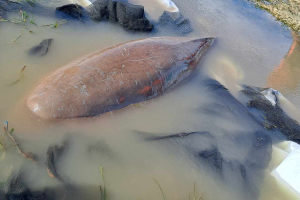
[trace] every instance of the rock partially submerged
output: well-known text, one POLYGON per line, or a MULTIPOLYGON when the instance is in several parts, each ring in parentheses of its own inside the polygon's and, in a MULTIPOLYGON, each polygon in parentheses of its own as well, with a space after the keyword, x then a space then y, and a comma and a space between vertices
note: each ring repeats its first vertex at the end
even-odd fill
POLYGON ((48 51, 51 44, 53 40, 54 39, 44 39, 39 45, 32 47, 29 51, 29 53, 30 55, 41 56, 45 55, 48 51))
POLYGON ((271 89, 254 87, 252 86, 244 86, 244 90, 242 92, 252 99, 246 104, 250 108, 254 108, 260 111, 263 116, 262 118, 256 118, 263 124, 266 129, 275 130, 279 130, 287 139, 295 142, 300 144, 300 126, 298 122, 287 115, 283 110, 278 104, 277 100, 276 91, 271 89))
POLYGON ((107 112, 125 107, 132 104, 151 99, 165 92, 177 84, 193 72, 205 51, 209 48, 215 39, 213 38, 194 39, 186 38, 148 38, 118 45, 102 50, 91 53, 72 62, 54 72, 39 85, 28 98, 27 103, 32 112, 41 117, 47 119, 62 119, 95 116, 107 112))
POLYGON ((84 12, 84 10, 80 5, 76 4, 68 4, 60 7, 57 7, 56 10, 64 13, 74 18, 80 19, 80 21, 83 16, 84 12))
POLYGON ((69 145, 69 141, 67 140, 65 140, 61 146, 57 145, 51 146, 48 148, 46 155, 46 162, 48 175, 53 178, 55 178, 62 182, 66 182, 66 178, 64 177, 57 171, 56 164, 64 152, 65 152, 69 145))
MULTIPOLYGON (((43 200, 47 199, 44 191, 38 192, 33 192, 29 189, 27 185, 24 181, 25 177, 24 179, 25 172, 13 171, 6 181, 4 186, 5 194, 6 199, 11 200, 43 200)), ((3 198, 5 197, 3 196, 2 196, 3 198)))
POLYGON ((174 30, 175 31, 180 33, 184 35, 185 34, 187 34, 193 31, 189 19, 185 18, 181 13, 177 12, 169 12, 165 11, 159 20, 159 25, 157 26, 163 26, 164 28, 168 27, 174 30))
POLYGON ((284 140, 279 133, 275 134, 271 131, 264 128, 260 122, 248 110, 247 106, 242 103, 235 98, 226 87, 214 80, 209 79, 201 83, 205 89, 205 95, 208 95, 210 100, 199 108, 196 112, 203 112, 205 117, 199 120, 199 129, 193 130, 195 132, 185 132, 174 134, 167 134, 162 136, 162 134, 142 132, 136 131, 141 138, 155 147, 165 153, 170 154, 178 159, 184 156, 184 162, 192 161, 199 166, 199 170, 205 173, 212 173, 212 177, 219 179, 225 185, 234 191, 243 191, 242 199, 258 199, 261 191, 261 183, 263 182, 265 171, 268 167, 272 157, 272 144, 278 142, 278 138, 284 140), (225 128, 229 123, 233 123, 235 128, 225 128), (249 125, 244 127, 245 123, 249 125), (242 127, 240 129, 235 127, 242 127))
POLYGON ((175 3, 170 0, 128 0, 129 3, 136 5, 142 5, 144 8, 146 13, 146 17, 151 21, 154 22, 158 22, 159 19, 162 15, 164 11, 171 12, 179 12, 179 10, 175 3))
POLYGON ((107 19, 114 22, 117 22, 125 28, 130 30, 139 31, 151 31, 154 27, 146 17, 145 18, 144 10, 143 6, 134 5, 124 2, 118 2, 110 0, 98 0, 86 8, 91 19, 95 20, 96 21, 102 21, 103 19, 107 19))

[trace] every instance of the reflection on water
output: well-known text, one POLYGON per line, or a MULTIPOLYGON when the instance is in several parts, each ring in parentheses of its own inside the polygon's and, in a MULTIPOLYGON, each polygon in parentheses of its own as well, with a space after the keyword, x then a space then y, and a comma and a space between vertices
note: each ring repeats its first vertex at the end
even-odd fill
POLYGON ((299 88, 300 78, 300 36, 299 34, 292 31, 291 34, 292 34, 293 42, 288 52, 284 58, 282 60, 278 66, 276 66, 269 76, 268 79, 268 87, 271 87, 277 90, 279 90, 283 92, 294 91, 298 89, 299 88))

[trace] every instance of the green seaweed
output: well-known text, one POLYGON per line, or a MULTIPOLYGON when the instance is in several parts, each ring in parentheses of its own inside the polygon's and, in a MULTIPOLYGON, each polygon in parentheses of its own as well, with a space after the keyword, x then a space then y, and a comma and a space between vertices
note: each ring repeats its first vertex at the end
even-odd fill
POLYGON ((14 132, 14 128, 13 127, 9 133, 10 135, 14 132))
POLYGON ((101 175, 103 183, 103 187, 102 189, 101 185, 99 185, 101 197, 101 200, 107 200, 107 196, 105 184, 104 178, 103 167, 101 164, 100 169, 101 175))
POLYGON ((37 24, 31 20, 30 20, 29 24, 30 23, 37 26, 37 24))
POLYGON ((26 11, 21 11, 22 18, 25 23, 28 17, 28 15, 26 11))
POLYGON ((67 23, 67 20, 62 20, 60 21, 56 21, 55 24, 51 24, 43 25, 41 26, 48 27, 57 28, 63 24, 67 23))
POLYGON ((11 20, 7 20, 2 18, 1 17, 0 15, 0 21, 10 22, 16 24, 24 24, 25 27, 25 23, 30 23, 37 26, 37 25, 33 20, 32 18, 34 17, 29 17, 29 14, 25 11, 20 10, 21 18, 12 18, 11 20))

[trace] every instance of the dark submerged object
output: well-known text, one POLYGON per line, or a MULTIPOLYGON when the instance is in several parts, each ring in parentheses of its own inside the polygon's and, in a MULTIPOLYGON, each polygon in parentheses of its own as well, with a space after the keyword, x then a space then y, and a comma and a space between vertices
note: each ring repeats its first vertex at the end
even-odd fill
POLYGON ((40 44, 31 48, 29 52, 30 55, 41 56, 46 55, 48 51, 51 44, 53 40, 54 39, 44 39, 40 44))
POLYGON ((45 200, 47 199, 45 194, 43 190, 43 192, 31 192, 27 185, 24 182, 24 178, 25 172, 13 171, 6 181, 4 186, 5 196, 7 200, 45 200))
POLYGON ((164 37, 160 38, 149 38, 131 41, 91 53, 75 60, 57 70, 47 77, 29 96, 26 103, 33 113, 45 119, 65 119, 95 116, 115 110, 137 103, 151 99, 163 94, 194 73, 203 55, 213 43, 216 38, 201 38, 197 39, 191 38, 164 37))
POLYGON ((151 141, 160 140, 176 138, 180 138, 189 136, 195 134, 205 135, 210 136, 210 133, 206 131, 196 132, 192 132, 186 133, 186 132, 175 134, 168 135, 162 136, 154 136, 153 134, 145 132, 140 131, 136 131, 136 129, 134 132, 139 135, 141 136, 141 135, 145 137, 147 139, 145 140, 151 141))
MULTIPOLYGON (((216 134, 208 131, 181 132, 181 133, 158 136, 154 134, 143 132, 136 132, 147 141, 154 145, 159 144, 157 148, 165 148, 164 151, 170 151, 174 155, 180 155, 185 159, 192 159, 199 167, 199 169, 209 171, 226 184, 232 181, 236 184, 233 189, 238 190, 245 189, 245 199, 257 199, 260 191, 260 184, 263 179, 264 169, 266 169, 271 159, 273 138, 276 143, 276 134, 266 129, 260 121, 249 112, 246 106, 241 103, 231 95, 227 88, 214 80, 208 80, 203 83, 208 93, 212 99, 219 100, 216 108, 216 103, 212 102, 205 106, 211 108, 211 114, 220 117, 224 117, 228 118, 232 121, 239 123, 244 120, 252 126, 253 126, 255 131, 250 132, 246 130, 242 132, 232 130, 233 134, 221 129, 217 129, 220 134, 216 134), (236 157, 234 153, 226 151, 220 144, 220 140, 228 142, 226 144, 231 145, 233 149, 238 150, 245 151, 243 159, 236 157), (221 113, 224 115, 219 115, 221 113)), ((47 165, 52 174, 57 174, 55 163, 67 145, 60 146, 56 145, 49 148, 47 155, 47 165)), ((88 146, 88 151, 104 151, 103 144, 99 143, 100 148, 92 146, 88 146)), ((209 109, 206 109, 204 113, 209 114, 209 109)), ((217 123, 212 126, 218 126, 217 123)), ((230 188, 232 184, 228 184, 230 188)))
MULTIPOLYGON (((212 101, 199 108, 196 112, 204 112, 208 117, 208 122, 214 129, 209 131, 209 129, 191 132, 185 132, 161 136, 151 133, 137 132, 144 141, 150 142, 158 148, 163 148, 163 151, 169 154, 182 156, 185 159, 190 159, 199 166, 199 170, 203 170, 210 173, 233 190, 244 191, 244 199, 257 199, 259 195, 263 178, 264 170, 268 167, 272 154, 272 143, 282 139, 279 135, 275 136, 271 131, 265 129, 259 121, 249 112, 247 107, 240 102, 221 84, 215 80, 209 79, 202 82, 209 97, 212 101), (245 129, 244 131, 228 130, 223 129, 218 122, 218 118, 229 121, 232 123, 241 124, 245 123, 252 127, 250 130, 245 129), (242 155, 234 154, 235 151, 241 151, 242 155), (230 145, 230 149, 226 148, 230 145)), ((202 120, 201 125, 207 122, 202 120)))
POLYGON ((144 15, 144 6, 133 5, 129 3, 124 2, 120 2, 109 0, 97 0, 91 5, 87 7, 87 11, 91 19, 101 22, 104 18, 114 22, 117 22, 125 28, 125 29, 137 31, 151 31, 155 27, 150 22, 144 15))
POLYGON ((61 146, 56 145, 52 146, 49 147, 46 154, 46 162, 48 175, 53 178, 57 178, 58 180, 62 182, 66 182, 66 178, 64 177, 59 173, 58 172, 56 168, 56 164, 59 160, 68 147, 69 145, 69 141, 67 140, 65 140, 61 146))
POLYGON ((208 162, 210 161, 208 161, 211 157, 213 160, 214 166, 215 166, 217 170, 221 170, 222 169, 222 165, 223 159, 221 154, 217 149, 213 149, 211 150, 201 151, 203 152, 199 153, 199 156, 206 160, 208 162))
POLYGON ((178 32, 183 35, 185 35, 193 31, 189 19, 185 18, 181 13, 177 12, 172 12, 164 11, 163 15, 160 17, 159 21, 158 28, 162 27, 165 28, 170 28, 176 32, 178 32))
MULTIPOLYGON (((253 108, 259 110, 263 114, 265 119, 258 119, 263 124, 266 129, 275 130, 279 130, 279 132, 285 136, 287 140, 290 140, 300 144, 300 127, 298 122, 287 115, 277 103, 274 106, 261 92, 268 88, 261 88, 250 86, 244 86, 244 90, 242 92, 246 95, 252 99, 247 103, 248 108, 253 108)), ((272 95, 276 98, 275 94, 272 95)))
POLYGON ((74 18, 80 19, 80 21, 84 14, 84 10, 81 5, 75 4, 66 4, 68 5, 64 5, 60 7, 57 7, 56 10, 64 13, 74 18))

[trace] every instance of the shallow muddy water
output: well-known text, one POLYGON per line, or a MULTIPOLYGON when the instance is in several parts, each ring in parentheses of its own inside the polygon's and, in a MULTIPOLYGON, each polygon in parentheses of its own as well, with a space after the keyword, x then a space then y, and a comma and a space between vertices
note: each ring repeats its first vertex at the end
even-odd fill
MULTIPOLYGON (((217 80, 228 88, 236 98, 241 84, 263 87, 269 86, 279 90, 295 107, 300 108, 298 79, 300 78, 298 61, 299 47, 293 40, 290 31, 265 12, 256 9, 246 2, 235 0, 189 0, 184 1, 174 0, 181 13, 190 20, 193 31, 185 36, 198 38, 205 37, 217 37, 216 41, 201 60, 196 73, 190 78, 163 96, 140 104, 92 118, 57 121, 46 121, 37 118, 26 106, 26 98, 44 78, 60 67, 81 56, 97 50, 135 39, 150 37, 173 36, 183 37, 176 30, 162 26, 150 33, 138 33, 125 30, 118 25, 104 21, 99 23, 70 20, 56 28, 41 25, 54 24, 59 20, 55 15, 53 9, 67 3, 67 1, 43 3, 47 9, 34 15, 32 19, 38 26, 28 23, 24 25, 0 21, 0 122, 9 121, 9 129, 14 128, 14 136, 25 151, 34 152, 40 159, 38 165, 24 158, 19 154, 6 134, 2 133, 0 139, 7 150, 0 151, 0 181, 4 182, 13 170, 26 170, 27 180, 31 190, 55 189, 55 199, 100 199, 99 185, 103 185, 99 166, 103 166, 108 199, 163 199, 160 189, 155 180, 160 184, 166 199, 188 199, 190 194, 192 200, 195 183, 198 200, 201 194, 203 200, 262 199, 299 199, 299 195, 269 174, 288 154, 281 149, 279 143, 283 138, 272 136, 273 143, 272 148, 265 149, 264 153, 272 155, 268 166, 263 166, 265 159, 251 147, 254 132, 263 131, 258 125, 254 125, 249 117, 239 114, 239 110, 232 107, 229 101, 220 96, 209 93, 203 82, 209 77, 217 80), (57 164, 58 171, 67 179, 71 186, 64 185, 56 179, 48 177, 45 161, 49 145, 61 144, 66 137, 71 141, 69 147, 57 164), (215 148, 222 153, 223 165, 219 167, 211 167, 214 162, 202 159, 198 153, 215 148), (30 56, 27 50, 48 38, 54 38, 47 54, 41 57, 30 56), (148 137, 195 131, 207 131, 210 135, 198 134, 172 139, 148 141, 148 137), (212 107, 218 110, 218 104, 230 108, 219 116, 210 115, 204 110, 212 107), (287 57, 294 43, 294 56, 287 61, 288 66, 280 68, 281 72, 277 73, 277 68, 287 57), (21 69, 25 66, 24 77, 17 83, 21 69), (253 163, 259 167, 243 168, 244 163, 253 163), (283 78, 289 82, 284 85, 278 84, 283 78), (22 35, 13 42, 20 34, 21 29, 22 35), (286 67, 292 71, 285 72, 286 67)), ((20 18, 20 13, 9 14, 7 18, 20 18)), ((294 111, 292 116, 299 120, 298 112, 294 111)))

